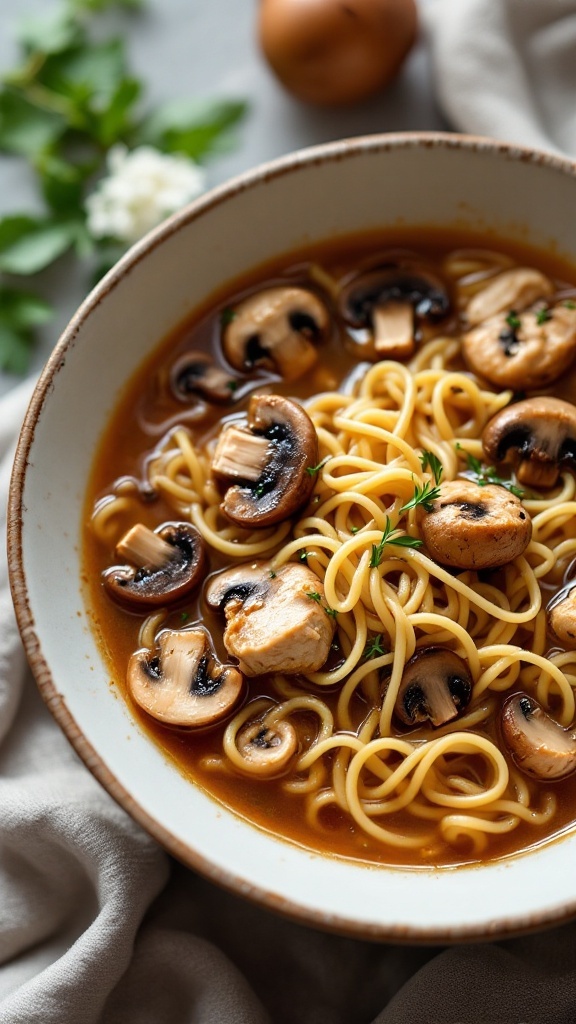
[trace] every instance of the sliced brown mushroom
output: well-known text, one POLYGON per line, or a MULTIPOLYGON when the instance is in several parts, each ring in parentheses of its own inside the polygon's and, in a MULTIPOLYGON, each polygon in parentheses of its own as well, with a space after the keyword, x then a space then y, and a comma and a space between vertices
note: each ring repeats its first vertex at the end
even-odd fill
POLYGON ((234 307, 233 314, 224 329, 223 340, 224 353, 232 366, 244 372, 259 368, 277 371, 285 380, 294 380, 303 375, 317 361, 318 353, 316 345, 327 333, 329 325, 329 315, 326 307, 319 297, 311 291, 300 287, 282 286, 264 290, 248 297, 234 307))
POLYGON ((277 776, 284 771, 298 750, 298 739, 296 731, 291 723, 286 720, 281 720, 270 725, 259 720, 247 723, 239 732, 236 739, 236 745, 243 761, 242 769, 250 774, 268 778, 277 776))
POLYGON ((481 486, 466 479, 441 483, 439 497, 433 501, 431 512, 426 512, 422 506, 418 511, 418 520, 423 540, 432 558, 442 564, 459 568, 476 570, 501 566, 521 555, 530 541, 532 533, 532 523, 519 498, 500 486, 493 485, 481 486))
POLYGON ((548 630, 552 638, 567 649, 576 649, 576 580, 569 583, 558 592, 547 605, 547 614, 548 630))
POLYGON ((545 396, 538 396, 508 406, 490 420, 483 431, 482 441, 485 454, 490 461, 498 463, 509 462, 514 466, 518 480, 522 484, 539 488, 550 488, 556 484, 561 468, 576 471, 576 407, 567 401, 545 396))
POLYGON ((172 367, 170 373, 170 383, 171 389, 176 398, 183 402, 188 402, 198 396, 211 403, 222 404, 228 404, 234 400, 237 387, 237 381, 231 378, 230 374, 216 364, 211 356, 206 353, 193 351, 185 353, 178 358, 172 367))
POLYGON ((244 687, 243 675, 234 666, 220 663, 215 654, 209 633, 202 625, 180 630, 162 630, 157 639, 157 651, 139 650, 132 655, 128 664, 127 683, 130 694, 138 705, 148 714, 165 725, 185 729, 205 727, 218 723, 228 716, 240 700, 244 687))
POLYGON ((248 677, 274 672, 281 672, 289 675, 315 672, 323 666, 328 656, 335 629, 335 621, 326 606, 323 585, 317 576, 306 566, 299 563, 289 563, 275 570, 270 562, 255 562, 217 573, 208 583, 204 594, 210 608, 223 610, 226 618, 226 627, 223 638, 227 652, 238 659, 240 668, 248 677))
POLYGON ((516 765, 525 773, 539 780, 550 781, 563 779, 576 772, 576 734, 569 729, 565 729, 548 714, 535 700, 524 693, 516 693, 507 699, 503 706, 501 716, 501 729, 504 740, 516 765))
POLYGON ((416 348, 416 327, 421 322, 437 323, 446 317, 450 310, 450 303, 446 288, 441 279, 427 270, 406 264, 398 265, 386 265, 363 273, 352 280, 342 291, 339 302, 341 312, 345 320, 356 328, 367 328, 372 332, 375 354, 378 359, 388 358, 401 360, 410 358, 416 348))
POLYGON ((455 718, 469 703, 472 691, 472 679, 468 668, 463 659, 450 649, 441 647, 431 647, 418 650, 406 664, 394 708, 396 714, 400 721, 408 725, 429 721, 437 728, 455 718))
POLYGON ((466 319, 470 325, 474 326, 500 313, 514 311, 518 313, 526 309, 540 299, 545 299, 553 293, 553 283, 539 271, 530 267, 515 267, 503 271, 489 280, 486 286, 479 291, 472 297, 465 310, 466 319))
POLYGON ((232 521, 243 527, 263 528, 285 520, 307 503, 314 486, 314 476, 306 470, 318 464, 318 440, 314 426, 306 411, 297 403, 279 395, 253 395, 250 401, 246 425, 227 424, 221 432, 212 461, 212 473, 228 485, 221 507, 224 514, 232 521))
POLYGON ((140 523, 131 528, 116 545, 116 555, 130 564, 113 566, 103 573, 103 583, 108 593, 118 601, 135 609, 161 606, 182 598, 189 593, 204 580, 208 563, 205 542, 197 529, 189 523, 181 522, 164 523, 153 531, 140 523))
POLYGON ((547 386, 558 378, 572 362, 576 354, 576 310, 563 302, 549 308, 541 305, 520 313, 516 310, 494 315, 463 335, 462 352, 467 365, 475 373, 497 387, 528 391, 547 386))

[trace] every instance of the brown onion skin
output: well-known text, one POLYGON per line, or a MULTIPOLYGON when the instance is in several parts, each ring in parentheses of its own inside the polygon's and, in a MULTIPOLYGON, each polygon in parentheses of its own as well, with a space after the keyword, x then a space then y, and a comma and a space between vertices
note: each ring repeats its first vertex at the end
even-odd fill
POLYGON ((270 66, 286 89, 299 99, 308 103, 331 106, 352 104, 381 91, 396 75, 414 43, 418 32, 418 16, 415 0, 261 0, 259 19, 259 38, 261 48, 270 66))

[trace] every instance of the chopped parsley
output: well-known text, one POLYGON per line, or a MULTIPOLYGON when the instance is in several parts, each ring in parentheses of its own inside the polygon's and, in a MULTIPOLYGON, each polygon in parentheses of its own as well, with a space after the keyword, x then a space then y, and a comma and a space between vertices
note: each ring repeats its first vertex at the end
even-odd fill
POLYGON ((378 634, 367 641, 363 653, 364 660, 368 660, 388 653, 387 649, 383 646, 383 634, 378 634))
POLYGON ((327 615, 332 616, 330 617, 336 618, 338 614, 338 610, 326 606, 324 609, 327 615))
POLYGON ((422 541, 403 534, 396 536, 398 529, 392 527, 389 518, 387 518, 385 528, 383 532, 382 537, 378 545, 372 545, 372 550, 369 564, 370 568, 377 568, 382 561, 384 549, 387 544, 403 547, 418 548, 424 545, 422 541))
POLYGON ((226 387, 233 393, 237 390, 238 386, 238 382, 235 380, 231 379, 226 383, 226 387))
POLYGON ((299 560, 302 562, 307 562, 308 556, 309 558, 309 554, 304 548, 299 554, 299 560))
POLYGON ((270 579, 274 579, 277 577, 277 573, 275 571, 271 570, 270 569, 269 574, 270 579))
POLYGON ((551 319, 552 313, 550 309, 546 307, 543 307, 536 312, 536 322, 539 327, 551 319))
POLYGON ((563 304, 565 308, 572 310, 576 309, 576 302, 575 302, 571 300, 566 300, 563 304))
POLYGON ((478 459, 469 453, 465 452, 461 445, 457 443, 455 448, 465 455, 467 466, 467 476, 480 486, 494 485, 503 487, 518 498, 522 499, 525 495, 524 490, 516 485, 510 480, 505 480, 499 477, 495 467, 485 465, 478 459))
POLYGON ((350 529, 350 533, 354 535, 358 533, 360 529, 360 527, 356 526, 351 526, 350 529))
POLYGON ((236 311, 230 307, 226 307, 221 311, 220 318, 221 326, 224 327, 228 326, 237 316, 236 311))
POLYGON ((306 592, 306 596, 310 599, 318 603, 321 603, 321 596, 318 592, 314 591, 312 592, 306 592))
POLYGON ((181 622, 186 622, 189 618, 189 613, 185 611, 182 611, 180 615, 181 622))
POLYGON ((514 331, 521 327, 521 320, 516 311, 512 310, 506 317, 506 322, 509 327, 514 331))

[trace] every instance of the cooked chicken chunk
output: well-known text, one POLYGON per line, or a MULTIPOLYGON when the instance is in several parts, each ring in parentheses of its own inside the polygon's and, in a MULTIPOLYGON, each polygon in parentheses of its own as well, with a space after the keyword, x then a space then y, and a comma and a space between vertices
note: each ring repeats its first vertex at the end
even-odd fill
POLYGON ((323 666, 327 658, 335 629, 334 617, 328 613, 322 583, 314 573, 304 565, 290 563, 274 571, 270 563, 257 563, 221 574, 220 580, 215 580, 207 595, 207 601, 223 607, 227 623, 223 639, 228 653, 239 659, 239 668, 246 676, 256 676, 271 672, 290 674, 315 672, 323 666), (242 569, 246 569, 246 582, 243 581, 242 569))

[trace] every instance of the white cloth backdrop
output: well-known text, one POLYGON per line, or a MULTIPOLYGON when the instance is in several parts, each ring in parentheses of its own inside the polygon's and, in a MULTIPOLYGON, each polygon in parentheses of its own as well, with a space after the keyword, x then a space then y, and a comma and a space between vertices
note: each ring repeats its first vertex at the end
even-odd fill
MULTIPOLYGON (((225 893, 175 863, 117 807, 78 760, 44 707, 26 668, 13 617, 4 562, 0 572, 0 1023, 5 1024, 336 1024, 471 1024, 572 1023, 576 1018, 576 925, 505 943, 438 950, 371 944, 328 935, 287 922, 225 893)), ((424 11, 438 99, 453 128, 576 155, 576 0, 428 0, 424 11)), ((0 493, 5 504, 14 443, 32 387, 27 381, 0 402, 0 493)))

